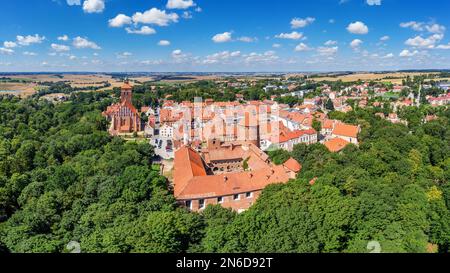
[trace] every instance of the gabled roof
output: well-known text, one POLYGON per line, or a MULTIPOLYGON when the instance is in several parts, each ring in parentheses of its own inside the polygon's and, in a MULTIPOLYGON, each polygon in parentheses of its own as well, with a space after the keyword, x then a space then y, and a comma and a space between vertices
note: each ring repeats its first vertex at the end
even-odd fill
MULTIPOLYGON (((290 178, 291 173, 301 171, 301 165, 293 159, 285 163, 285 165, 275 166, 268 162, 268 156, 254 145, 250 144, 244 151, 244 158, 248 158, 248 165, 252 171, 233 172, 223 174, 209 175, 208 174, 201 155, 189 147, 182 147, 175 153, 174 172, 174 195, 179 200, 184 200, 224 196, 247 192, 252 192, 261 190, 270 184, 277 183, 286 183, 290 178)), ((223 146, 224 149, 231 149, 228 143, 223 146)))
POLYGON ((276 183, 284 183, 290 180, 288 174, 283 166, 274 166, 271 168, 261 169, 256 171, 235 173, 231 173, 216 175, 195 177, 191 179, 184 189, 175 197, 178 199, 184 199, 207 198, 230 195, 247 192, 251 192, 264 189, 268 185, 276 183))
POLYGON ((174 191, 176 197, 186 186, 191 179, 198 176, 208 176, 202 159, 198 153, 193 150, 189 147, 184 146, 175 152, 174 169, 174 183, 175 181, 174 191))
POLYGON ((358 126, 350 125, 342 123, 337 123, 334 128, 332 132, 332 134, 342 136, 356 138, 359 132, 359 128, 358 126))
POLYGON ((295 139, 297 139, 303 136, 304 135, 315 135, 317 134, 316 130, 312 129, 307 129, 309 130, 299 130, 291 131, 287 132, 281 131, 279 136, 272 137, 271 140, 272 143, 282 143, 295 139))
POLYGON ((324 144, 328 149, 331 152, 338 152, 345 148, 350 143, 340 138, 335 138, 328 141, 324 142, 324 144))
POLYGON ((292 157, 282 165, 284 166, 288 169, 294 172, 300 172, 300 171, 302 167, 300 163, 292 157))

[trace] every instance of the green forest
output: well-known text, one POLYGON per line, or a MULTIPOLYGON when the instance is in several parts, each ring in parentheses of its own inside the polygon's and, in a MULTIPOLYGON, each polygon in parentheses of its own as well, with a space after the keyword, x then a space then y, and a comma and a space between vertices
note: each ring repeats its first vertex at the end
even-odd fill
MULTIPOLYGON (((450 125, 450 109, 437 111, 439 119, 426 123, 420 122, 426 112, 420 109, 405 111, 402 116, 410 121, 410 126, 392 124, 375 116, 375 109, 357 110, 338 116, 346 122, 362 124, 360 147, 350 145, 338 154, 332 154, 321 144, 295 146, 291 155, 304 166, 296 180, 267 187, 255 205, 246 212, 238 214, 218 206, 209 206, 201 213, 192 213, 177 206, 167 182, 152 165, 153 149, 148 143, 128 142, 116 137, 110 137, 106 131, 107 123, 100 113, 113 101, 107 93, 73 93, 67 102, 55 104, 34 97, 23 99, 7 96, 0 97, 0 252, 67 252, 66 245, 72 241, 79 242, 82 252, 133 253, 169 253, 200 252, 263 253, 270 252, 293 253, 368 252, 367 245, 370 240, 379 241, 382 252, 448 252, 450 240, 450 125)), ((286 156, 278 153, 278 160, 282 161, 286 156)))

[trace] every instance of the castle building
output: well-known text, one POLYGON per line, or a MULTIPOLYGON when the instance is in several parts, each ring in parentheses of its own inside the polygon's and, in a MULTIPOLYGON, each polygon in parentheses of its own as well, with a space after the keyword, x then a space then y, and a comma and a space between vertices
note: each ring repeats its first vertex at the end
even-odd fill
POLYGON ((127 80, 121 88, 120 102, 112 105, 108 107, 106 111, 102 112, 103 116, 107 118, 111 125, 110 126, 109 131, 111 135, 116 135, 125 133, 129 133, 138 132, 142 131, 142 124, 138 110, 133 106, 132 101, 132 87, 127 80))
POLYGON ((210 204, 218 204, 226 208, 230 208, 238 212, 244 211, 254 204, 264 188, 270 184, 281 183, 287 183, 290 179, 294 179, 297 173, 301 171, 301 165, 292 158, 282 165, 275 165, 270 162, 268 155, 261 150, 252 142, 225 142, 210 140, 201 152, 196 151, 188 146, 183 146, 175 152, 174 171, 174 194, 178 203, 193 211, 200 211, 210 204))

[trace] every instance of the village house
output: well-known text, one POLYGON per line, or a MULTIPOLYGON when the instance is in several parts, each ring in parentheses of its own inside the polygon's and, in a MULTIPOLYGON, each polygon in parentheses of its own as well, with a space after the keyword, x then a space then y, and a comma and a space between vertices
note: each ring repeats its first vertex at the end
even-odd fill
POLYGON ((272 148, 283 149, 288 151, 292 151, 295 145, 302 143, 309 145, 312 144, 317 143, 317 131, 311 128, 307 130, 296 130, 292 131, 288 130, 281 130, 279 135, 271 137, 269 142, 267 140, 267 145, 272 148))
POLYGON ((358 126, 350 125, 342 123, 336 123, 332 132, 331 135, 332 138, 340 138, 350 143, 357 145, 358 141, 357 137, 360 131, 360 127, 358 126))
POLYGON ((345 148, 348 144, 350 144, 349 142, 343 139, 339 138, 335 138, 324 142, 325 147, 331 152, 335 152, 335 153, 339 152, 345 148))
POLYGON ((442 106, 446 105, 450 103, 450 91, 449 93, 442 95, 441 95, 437 97, 427 97, 428 102, 433 106, 442 106))

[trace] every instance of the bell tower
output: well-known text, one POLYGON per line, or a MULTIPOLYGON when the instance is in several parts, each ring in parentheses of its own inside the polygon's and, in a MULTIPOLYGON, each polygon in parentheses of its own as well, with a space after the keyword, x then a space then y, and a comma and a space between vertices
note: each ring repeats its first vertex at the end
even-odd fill
POLYGON ((131 102, 132 100, 132 86, 130 85, 128 80, 125 80, 125 81, 122 87, 121 88, 121 96, 120 98, 121 102, 127 101, 131 102))

